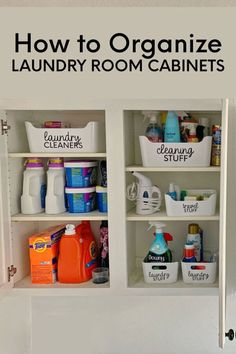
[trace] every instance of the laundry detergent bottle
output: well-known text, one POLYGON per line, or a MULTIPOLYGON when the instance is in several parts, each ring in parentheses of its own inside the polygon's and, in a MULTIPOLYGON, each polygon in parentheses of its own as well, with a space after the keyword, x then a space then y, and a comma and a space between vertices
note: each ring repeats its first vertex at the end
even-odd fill
POLYGON ((43 212, 45 207, 46 183, 46 178, 44 169, 43 164, 41 159, 34 157, 36 158, 30 158, 26 160, 25 165, 25 170, 23 176, 23 189, 21 199, 21 212, 24 214, 35 214, 43 212))
POLYGON ((82 236, 83 242, 83 265, 85 268, 85 273, 86 279, 91 279, 92 277, 92 270, 96 268, 98 265, 98 249, 97 245, 96 240, 92 231, 90 221, 82 221, 76 228, 76 232, 82 236))
POLYGON ((87 281, 92 278, 92 271, 96 266, 97 249, 95 241, 91 231, 90 225, 81 223, 77 228, 75 225, 71 224, 66 225, 65 233, 62 237, 60 242, 58 262, 58 281, 62 283, 79 283, 87 281))
POLYGON ((145 263, 157 262, 161 262, 163 263, 168 262, 172 262, 172 254, 165 239, 165 237, 163 231, 163 226, 164 228, 166 224, 160 223, 149 222, 150 226, 148 230, 152 227, 156 228, 155 229, 155 239, 151 246, 147 255, 144 260, 145 263))
POLYGON ((46 201, 45 212, 48 214, 57 214, 62 213, 66 211, 65 204, 65 174, 63 160, 60 158, 51 158, 48 163, 47 180, 47 188, 46 201))

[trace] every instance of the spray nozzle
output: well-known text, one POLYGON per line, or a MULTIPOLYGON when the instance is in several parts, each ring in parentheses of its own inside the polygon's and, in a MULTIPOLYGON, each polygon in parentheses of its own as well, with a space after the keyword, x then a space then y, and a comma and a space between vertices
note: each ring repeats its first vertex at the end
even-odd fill
POLYGON ((150 123, 157 123, 157 117, 159 114, 159 112, 157 111, 142 111, 142 113, 144 116, 143 122, 144 121, 145 123, 146 119, 150 119, 150 123))
POLYGON ((147 230, 148 232, 153 226, 155 229, 156 233, 159 232, 157 233, 161 233, 163 232, 162 229, 163 228, 167 225, 166 224, 158 222, 154 223, 156 222, 149 221, 149 225, 150 225, 147 230))

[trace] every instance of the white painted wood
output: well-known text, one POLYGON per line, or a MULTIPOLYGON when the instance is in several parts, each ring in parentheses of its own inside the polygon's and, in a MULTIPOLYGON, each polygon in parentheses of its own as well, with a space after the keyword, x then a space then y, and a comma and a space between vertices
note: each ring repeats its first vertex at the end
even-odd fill
POLYGON ((25 221, 29 222, 38 221, 58 221, 56 222, 64 221, 68 221, 95 220, 105 220, 109 219, 107 213, 102 213, 98 211, 93 211, 89 213, 69 213, 67 212, 59 214, 54 215, 50 214, 46 214, 44 213, 31 215, 21 214, 20 213, 12 216, 11 219, 13 221, 25 221))
MULTIPOLYGON (((12 286, 12 280, 9 284, 8 279, 7 269, 12 263, 12 246, 11 241, 10 212, 10 207, 9 205, 10 201, 9 190, 8 169, 7 146, 7 135, 2 135, 0 130, 0 287, 2 288, 12 286)), ((6 115, 4 111, 0 111, 0 120, 6 121, 6 115)))
POLYGON ((226 238, 227 216, 227 165, 228 143, 228 101, 227 99, 223 101, 222 114, 222 129, 221 152, 221 173, 220 188, 221 192, 220 199, 220 213, 219 236, 219 285, 220 289, 219 294, 219 347, 224 348, 225 341, 226 323, 226 238))
MULTIPOLYGON (((106 153, 60 153, 60 157, 65 158, 106 158, 106 153)), ((43 152, 37 153, 27 153, 22 152, 18 153, 9 153, 9 158, 20 158, 35 157, 35 154, 37 154, 37 157, 45 158, 52 157, 58 157, 58 153, 41 153, 43 152)))
POLYGON ((140 215, 136 214, 135 209, 133 209, 127 213, 127 215, 126 219, 129 221, 154 221, 152 220, 161 221, 185 221, 189 222, 196 221, 210 221, 219 220, 220 217, 218 212, 212 216, 190 216, 192 217, 186 216, 167 216, 166 212, 165 211, 161 211, 150 215, 140 215))
MULTIPOLYGON (((55 107, 48 105, 47 109, 54 109, 54 111, 29 111, 33 106, 25 103, 18 104, 18 108, 28 108, 25 112, 12 110, 7 113, 12 126, 13 132, 9 138, 9 152, 11 171, 11 198, 4 196, 4 200, 11 200, 12 221, 13 257, 18 267, 18 273, 14 290, 15 294, 30 294, 39 296, 50 295, 135 295, 167 295, 172 296, 181 295, 218 295, 218 283, 205 287, 196 287, 188 286, 180 281, 168 288, 158 288, 148 287, 143 281, 143 277, 138 274, 136 263, 138 257, 142 257, 150 241, 144 232, 149 220, 157 220, 166 221, 178 234, 176 242, 180 244, 177 253, 179 258, 185 236, 184 225, 191 221, 206 223, 203 227, 207 232, 207 246, 218 248, 218 225, 219 219, 226 216, 226 206, 225 201, 226 189, 222 188, 223 180, 226 185, 226 166, 201 168, 144 168, 140 166, 140 154, 137 136, 146 125, 142 120, 141 110, 146 109, 163 110, 173 108, 179 110, 187 110, 196 111, 196 115, 205 112, 210 115, 213 123, 219 122, 219 113, 222 107, 220 100, 142 100, 126 101, 120 101, 99 104, 92 102, 87 105, 82 103, 81 108, 89 110, 88 114, 83 119, 87 120, 98 114, 98 120, 104 120, 104 112, 92 112, 93 109, 106 109, 107 153, 83 155, 63 154, 63 157, 107 158, 109 182, 108 190, 109 210, 109 216, 95 212, 88 216, 82 215, 70 215, 66 214, 54 216, 42 214, 33 216, 27 216, 19 214, 19 197, 21 186, 17 179, 21 172, 21 159, 31 156, 24 141, 22 141, 24 121, 26 117, 36 121, 42 121, 46 119, 54 119, 57 115, 66 116, 66 121, 72 119, 74 125, 78 116, 77 106, 74 111, 55 111, 55 107), (110 288, 99 289, 88 283, 83 285, 74 287, 57 285, 49 287, 31 285, 29 277, 29 267, 26 259, 28 251, 26 247, 27 234, 34 229, 42 229, 48 223, 56 223, 60 221, 79 221, 86 218, 99 221, 108 218, 110 235, 110 263, 111 275, 110 288), (138 216, 131 210, 126 213, 125 182, 132 181, 132 177, 128 172, 134 170, 143 172, 152 178, 153 183, 160 185, 162 190, 166 192, 170 180, 174 178, 177 183, 182 182, 185 188, 213 188, 221 192, 220 214, 209 217, 197 217, 193 218, 185 217, 168 217, 164 211, 150 216, 138 216)), ((224 242, 220 238, 220 272, 224 257, 225 247, 224 242)), ((225 239, 225 228, 221 221, 220 237, 225 239)), ((220 287, 226 283, 221 272, 220 279, 220 287)), ((221 316, 220 321, 221 335, 223 336, 222 324, 225 320, 221 316)), ((227 156, 226 146, 228 141, 224 140, 224 156, 227 156)), ((46 153, 38 156, 47 158, 53 155, 46 153)), ((221 305, 221 315, 225 316, 225 307, 221 305)), ((220 296, 220 302, 223 303, 224 289, 220 296)), ((9 243, 10 239, 10 231, 6 234, 9 243)), ((131 203, 127 203, 128 211, 131 203)), ((79 111, 81 118, 83 112, 79 111)), ((34 107, 40 108, 39 104, 34 107)))
POLYGON ((130 165, 132 166, 128 166, 124 169, 128 172, 138 171, 139 172, 191 172, 189 173, 198 172, 220 172, 220 167, 211 166, 209 167, 178 167, 146 167, 139 165, 130 165))

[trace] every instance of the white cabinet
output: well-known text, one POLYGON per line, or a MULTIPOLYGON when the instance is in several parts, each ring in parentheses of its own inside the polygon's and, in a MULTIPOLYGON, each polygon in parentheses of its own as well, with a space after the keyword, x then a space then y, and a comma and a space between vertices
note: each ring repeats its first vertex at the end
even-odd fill
POLYGON ((13 287, 12 291, 40 295, 50 294, 55 295, 116 295, 179 296, 193 296, 197 295, 219 296, 219 343, 222 348, 225 340, 226 258, 226 235, 232 232, 233 224, 227 230, 227 194, 232 186, 227 183, 227 175, 232 165, 227 166, 229 140, 228 139, 228 100, 124 100, 85 104, 81 103, 76 110, 57 110, 49 105, 45 108, 37 110, 23 104, 3 107, 1 113, 1 124, 9 127, 8 131, 0 131, 0 195, 0 283, 2 288, 13 287), (108 214, 102 214, 96 211, 88 214, 71 214, 65 213, 55 216, 43 214, 31 215, 23 215, 20 211, 20 199, 24 158, 36 155, 45 159, 51 156, 57 156, 57 153, 29 153, 24 122, 27 120, 33 122, 42 122, 46 120, 62 120, 75 126, 78 121, 83 124, 92 120, 105 122, 106 130, 106 151, 95 153, 58 153, 65 158, 107 159, 108 179, 108 214), (75 285, 63 285, 58 283, 48 286, 32 285, 30 280, 28 250, 27 240, 29 235, 50 225, 65 222, 78 222, 91 219, 93 230, 98 234, 98 228, 101 220, 107 219, 109 223, 110 283, 98 287, 91 282, 75 285), (203 114, 209 118, 212 124, 222 124, 222 150, 220 167, 142 167, 138 136, 144 133, 147 122, 143 122, 142 110, 178 110, 191 111, 197 117, 203 114), (180 278, 176 283, 163 285, 146 284, 143 279, 141 263, 151 241, 150 234, 146 232, 149 220, 160 220, 166 223, 167 231, 175 235, 172 247, 175 251, 175 258, 181 260, 188 222, 198 222, 205 232, 205 248, 214 251, 219 250, 219 278, 215 284, 198 285, 186 284, 180 278), (194 189, 215 189, 218 195, 217 212, 214 216, 176 217, 167 216, 165 208, 151 216, 137 215, 133 209, 134 205, 126 200, 126 186, 133 180, 130 171, 144 172, 163 192, 167 191, 169 183, 173 181, 185 188, 194 189))

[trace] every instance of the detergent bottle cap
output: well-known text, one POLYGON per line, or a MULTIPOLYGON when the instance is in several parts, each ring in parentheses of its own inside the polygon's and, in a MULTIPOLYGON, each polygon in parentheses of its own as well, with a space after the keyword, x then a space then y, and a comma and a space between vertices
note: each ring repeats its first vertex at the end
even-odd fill
POLYGON ((172 192, 170 193, 175 192, 175 184, 174 183, 170 183, 169 188, 169 192, 172 192))
POLYGON ((66 226, 65 235, 74 235, 76 234, 75 225, 71 224, 67 224, 66 226))
POLYGON ((151 227, 154 227, 155 228, 155 232, 158 233, 163 233, 163 230, 162 230, 166 225, 166 224, 158 222, 149 221, 149 225, 150 225, 148 229, 149 231, 151 227))

